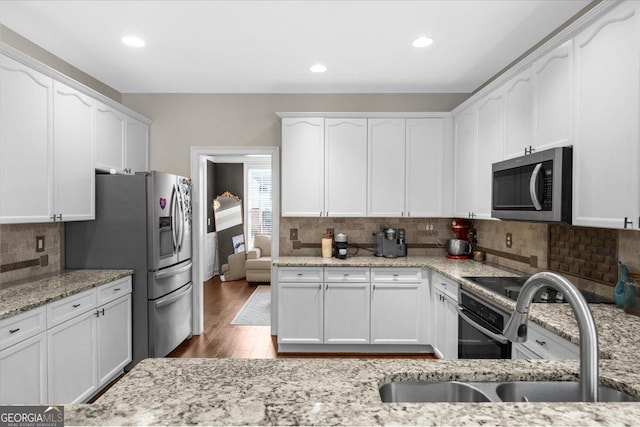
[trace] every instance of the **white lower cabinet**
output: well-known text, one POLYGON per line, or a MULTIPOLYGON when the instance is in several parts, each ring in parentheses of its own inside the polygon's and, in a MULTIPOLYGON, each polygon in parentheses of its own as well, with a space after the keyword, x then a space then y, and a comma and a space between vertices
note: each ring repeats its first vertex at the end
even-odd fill
POLYGON ((512 347, 512 359, 579 359, 579 346, 530 321, 529 320, 527 328, 527 341, 520 343, 514 343, 512 347))
POLYGON ((97 371, 96 367, 97 357, 95 342, 96 330, 96 316, 94 311, 88 311, 49 330, 47 334, 48 344, 48 377, 49 403, 63 404, 83 402, 97 390, 97 371))
POLYGON ((99 308, 98 312, 99 314, 97 325, 97 358, 98 380, 98 385, 104 385, 116 376, 131 361, 132 355, 132 327, 131 304, 131 295, 128 294, 99 308))
POLYGON ((280 282, 278 292, 278 343, 312 343, 319 344, 323 342, 323 296, 322 283, 292 283, 280 282))
MULTIPOLYGON (((353 344, 428 345, 428 330, 429 296, 420 269, 406 268, 399 269, 358 267, 342 268, 326 267, 321 282, 317 280, 322 268, 278 268, 278 344, 353 344)), ((294 351, 305 351, 297 346, 294 351)))
POLYGON ((63 404, 84 402, 115 377, 131 360, 132 339, 131 320, 131 276, 79 293, 0 321, 0 404, 63 404))
POLYGON ((437 273, 432 273, 432 285, 434 297, 433 301, 434 323, 435 334, 433 347, 436 354, 440 359, 454 360, 458 358, 458 321, 457 300, 458 284, 449 280, 445 279, 437 273))
POLYGON ((0 404, 43 404, 47 403, 47 338, 46 333, 41 333, 12 346, 0 352, 0 404))

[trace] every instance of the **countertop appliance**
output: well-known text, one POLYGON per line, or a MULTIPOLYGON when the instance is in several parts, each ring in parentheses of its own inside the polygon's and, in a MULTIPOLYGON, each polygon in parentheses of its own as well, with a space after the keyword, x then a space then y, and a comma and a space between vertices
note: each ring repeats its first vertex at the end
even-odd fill
POLYGON ((338 259, 346 259, 347 255, 348 241, 348 236, 343 233, 338 233, 334 238, 334 257, 338 259))
MULTIPOLYGON (((467 277, 463 277, 483 287, 512 300, 516 301, 523 285, 529 277, 488 277, 484 276, 480 277, 472 276, 467 277)), ((562 303, 566 302, 564 295, 551 287, 543 287, 534 295, 533 303, 562 303)), ((613 299, 601 296, 591 292, 580 290, 588 303, 593 303, 614 304, 613 299)))
POLYGON ((469 259, 473 257, 473 247, 470 236, 471 224, 467 219, 454 218, 450 227, 456 236, 456 239, 449 239, 446 243, 446 248, 447 252, 445 256, 451 259, 469 259))
POLYGON ((71 269, 84 268, 125 268, 134 269, 132 301, 133 331, 133 355, 128 370, 145 357, 162 357, 170 352, 192 333, 191 192, 191 181, 187 178, 161 172, 154 171, 132 175, 96 175, 96 217, 94 221, 70 222, 65 225, 65 245, 66 267, 71 269))
POLYGON ((374 256, 390 258, 403 257, 407 257, 407 247, 405 237, 405 228, 399 228, 397 229, 388 227, 377 233, 373 233, 374 241, 374 256))
POLYGON ((458 359, 511 359, 512 343, 502 335, 502 331, 511 315, 505 310, 500 308, 481 297, 461 287, 459 291, 458 320, 458 359))
POLYGON ((562 222, 570 224, 572 216, 572 146, 551 149, 492 164, 492 217, 508 220, 518 220, 544 222, 562 222))

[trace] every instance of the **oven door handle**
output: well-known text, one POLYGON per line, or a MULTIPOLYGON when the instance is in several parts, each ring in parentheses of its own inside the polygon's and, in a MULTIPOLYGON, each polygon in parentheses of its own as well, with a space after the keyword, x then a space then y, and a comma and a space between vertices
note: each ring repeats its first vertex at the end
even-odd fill
POLYGON ((501 344, 506 344, 510 341, 503 335, 495 333, 480 325, 467 316, 464 312, 465 309, 459 305, 457 308, 458 313, 461 319, 462 319, 471 326, 477 330, 488 336, 501 344))

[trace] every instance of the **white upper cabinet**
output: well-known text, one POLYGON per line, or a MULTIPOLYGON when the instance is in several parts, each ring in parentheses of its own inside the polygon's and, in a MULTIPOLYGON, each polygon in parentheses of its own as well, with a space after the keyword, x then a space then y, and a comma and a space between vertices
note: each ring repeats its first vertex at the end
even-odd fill
POLYGON ((52 126, 52 95, 53 83, 52 79, 4 56, 0 57, 0 222, 5 223, 34 222, 49 222, 53 208, 52 175, 52 145, 53 141, 52 126))
POLYGON ((368 160, 368 188, 369 192, 368 203, 368 216, 375 217, 400 217, 405 215, 404 210, 405 151, 405 119, 369 119, 368 123, 369 131, 368 160))
POLYGON ((325 212, 324 203, 324 117, 308 118, 282 118, 282 125, 282 216, 323 216, 325 212))
POLYGON ((108 171, 112 169, 121 172, 125 170, 124 155, 125 127, 125 115, 111 107, 99 102, 98 101, 96 113, 96 123, 97 133, 96 137, 97 157, 96 168, 108 171))
POLYGON ((455 155, 454 202, 454 216, 468 218, 476 208, 476 168, 477 164, 476 160, 477 118, 474 106, 472 106, 456 116, 454 122, 455 129, 454 144, 455 155))
POLYGON ((640 184, 638 172, 640 163, 639 134, 640 67, 639 63, 640 41, 638 10, 638 2, 626 2, 620 4, 595 22, 575 38, 575 120, 576 145, 574 152, 574 164, 573 223, 577 225, 613 228, 624 228, 625 217, 632 221, 634 229, 638 227, 640 184))
POLYGON ((128 116, 126 118, 125 141, 125 170, 130 173, 149 171, 148 162, 148 146, 149 126, 146 124, 128 116))
POLYGON ((534 139, 534 127, 533 123, 534 119, 533 108, 533 80, 531 67, 528 67, 518 75, 506 83, 504 91, 505 113, 505 132, 504 157, 508 158, 525 155, 525 149, 535 146, 534 139))
POLYGON ((325 118, 325 211, 327 216, 336 217, 361 217, 366 216, 367 200, 367 119, 325 118))
POLYGON ((539 151, 556 147, 571 145, 573 140, 572 133, 573 65, 573 41, 569 40, 537 60, 533 65, 533 76, 535 92, 535 148, 539 151))
POLYGON ((413 217, 436 217, 444 215, 444 130, 444 118, 416 118, 406 120, 405 199, 405 210, 406 216, 413 217))
POLYGON ((95 219, 95 175, 94 168, 95 108, 95 101, 89 97, 72 88, 59 82, 54 82, 54 98, 53 102, 54 124, 54 213, 62 215, 63 221, 86 220, 95 219))
POLYGON ((477 164, 476 173, 477 197, 475 213, 472 217, 486 219, 491 218, 492 174, 492 164, 499 161, 503 160, 504 132, 504 109, 504 99, 501 90, 497 90, 479 102, 477 113, 477 164))

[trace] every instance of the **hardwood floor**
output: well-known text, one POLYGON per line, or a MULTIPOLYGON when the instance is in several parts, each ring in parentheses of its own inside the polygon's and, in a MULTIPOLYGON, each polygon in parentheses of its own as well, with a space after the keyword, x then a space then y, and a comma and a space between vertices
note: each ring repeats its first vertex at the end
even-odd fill
POLYGON ((244 280, 225 282, 220 282, 219 277, 215 276, 204 284, 204 330, 202 334, 186 340, 166 357, 172 358, 205 357, 264 358, 309 357, 349 358, 411 358, 432 359, 437 358, 432 354, 416 354, 412 355, 398 354, 365 354, 295 353, 277 354, 277 348, 276 337, 270 335, 270 326, 253 326, 235 325, 229 324, 258 285, 249 283, 244 280))

